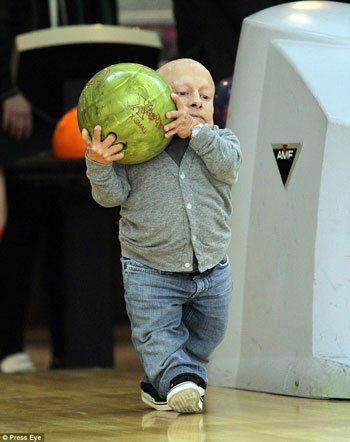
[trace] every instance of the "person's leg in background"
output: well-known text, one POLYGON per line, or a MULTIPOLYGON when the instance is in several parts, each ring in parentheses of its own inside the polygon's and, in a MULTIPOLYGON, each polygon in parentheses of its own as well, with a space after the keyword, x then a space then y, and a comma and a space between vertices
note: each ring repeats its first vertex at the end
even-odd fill
MULTIPOLYGON (((30 180, 20 177, 16 165, 20 159, 37 155, 46 155, 50 153, 52 136, 54 125, 34 116, 32 138, 19 141, 0 130, 0 162, 3 166, 5 176, 7 217, 0 245, 0 372, 12 373, 19 371, 29 371, 34 369, 34 365, 25 351, 25 330, 33 286, 34 269, 42 242, 49 227, 49 215, 52 205, 52 200, 48 189, 30 180)), ((0 110, 0 122, 3 117, 0 110)), ((55 273, 60 273, 58 268, 55 273)))
POLYGON ((173 8, 176 25, 179 57, 192 58, 203 64, 211 73, 216 84, 223 79, 232 77, 235 63, 242 23, 245 17, 266 8, 282 3, 288 2, 288 0, 280 1, 274 0, 173 0, 173 8))
MULTIPOLYGON (((232 22, 232 14, 227 14, 218 1, 208 0, 173 0, 173 8, 176 25, 178 50, 180 58, 192 58, 203 64, 211 73, 215 83, 225 78, 232 76, 240 29, 235 28, 236 22, 232 22)), ((235 6, 226 6, 231 9, 235 6)), ((226 2, 230 5, 234 2, 226 2)))
POLYGON ((29 358, 23 355, 24 349, 24 334, 33 274, 33 268, 46 218, 45 209, 36 192, 35 188, 18 179, 14 170, 10 168, 5 168, 7 204, 7 220, 0 246, 0 279, 1 283, 0 312, 0 358, 3 362, 1 368, 3 372, 20 371, 29 371, 34 368, 29 358), (15 355, 20 357, 11 360, 6 358, 15 355))

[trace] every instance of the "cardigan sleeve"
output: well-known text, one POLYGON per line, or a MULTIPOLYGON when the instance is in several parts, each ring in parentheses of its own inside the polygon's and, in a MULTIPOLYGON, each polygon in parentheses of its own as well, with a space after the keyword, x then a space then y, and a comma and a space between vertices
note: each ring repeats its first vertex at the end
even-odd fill
POLYGON ((238 178, 238 173, 242 160, 242 156, 239 141, 233 132, 229 129, 219 129, 216 125, 211 129, 205 124, 195 136, 191 138, 189 145, 197 154, 202 160, 213 177, 219 181, 229 184, 236 182, 238 178))
POLYGON ((127 176, 125 166, 114 164, 102 164, 89 160, 86 156, 87 176, 90 182, 92 190, 92 197, 97 203, 104 207, 115 207, 120 205, 125 202, 129 194, 131 188, 127 176))

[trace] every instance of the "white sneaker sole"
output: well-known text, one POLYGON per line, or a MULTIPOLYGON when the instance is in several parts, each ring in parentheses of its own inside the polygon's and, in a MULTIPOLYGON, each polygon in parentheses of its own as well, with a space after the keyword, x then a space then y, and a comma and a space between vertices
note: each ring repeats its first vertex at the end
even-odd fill
POLYGON ((166 401, 162 402, 155 402, 154 398, 149 394, 141 390, 141 398, 144 403, 150 407, 156 409, 154 410, 163 411, 171 411, 172 409, 167 403, 166 401))
POLYGON ((22 352, 20 353, 16 353, 8 356, 1 361, 0 362, 0 372, 7 374, 20 373, 27 373, 36 371, 36 368, 33 362, 27 353, 22 352))
POLYGON ((170 390, 167 396, 167 402, 171 409, 180 413, 199 413, 203 411, 203 401, 204 389, 192 382, 188 381, 181 384, 177 385, 170 390))

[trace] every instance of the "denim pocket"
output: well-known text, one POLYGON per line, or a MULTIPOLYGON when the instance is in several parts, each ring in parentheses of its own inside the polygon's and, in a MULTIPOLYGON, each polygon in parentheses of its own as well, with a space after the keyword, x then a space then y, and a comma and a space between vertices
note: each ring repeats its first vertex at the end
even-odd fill
POLYGON ((121 260, 122 266, 123 271, 140 272, 147 273, 151 273, 155 274, 156 273, 160 273, 159 271, 148 266, 133 259, 127 258, 123 258, 122 256, 121 260))

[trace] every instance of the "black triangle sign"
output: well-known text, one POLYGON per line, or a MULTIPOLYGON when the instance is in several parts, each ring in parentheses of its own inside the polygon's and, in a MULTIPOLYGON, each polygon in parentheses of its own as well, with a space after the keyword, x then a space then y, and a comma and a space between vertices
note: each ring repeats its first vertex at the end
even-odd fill
POLYGON ((302 146, 302 143, 282 143, 280 144, 272 144, 273 151, 283 184, 286 188, 287 187, 294 167, 302 146))

